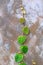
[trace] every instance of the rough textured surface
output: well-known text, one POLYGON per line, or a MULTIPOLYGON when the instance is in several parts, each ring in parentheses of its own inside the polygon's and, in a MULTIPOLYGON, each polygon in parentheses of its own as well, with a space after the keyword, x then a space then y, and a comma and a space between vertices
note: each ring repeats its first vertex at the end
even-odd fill
POLYGON ((25 15, 26 23, 25 23, 29 28, 30 26, 30 31, 31 31, 30 35, 27 36, 27 41, 25 42, 25 46, 26 44, 29 48, 29 50, 27 54, 24 59, 24 61, 25 61, 27 65, 32 65, 32 60, 34 60, 35 61, 37 65, 43 65, 43 0, 0 0, 0 65, 19 65, 15 62, 14 61, 14 57, 15 53, 19 51, 19 45, 17 43, 17 38, 19 35, 23 35, 22 34, 21 28, 24 26, 19 23, 19 18, 22 17, 22 13, 20 9, 20 5, 22 4, 23 5, 25 9, 27 14, 25 15))

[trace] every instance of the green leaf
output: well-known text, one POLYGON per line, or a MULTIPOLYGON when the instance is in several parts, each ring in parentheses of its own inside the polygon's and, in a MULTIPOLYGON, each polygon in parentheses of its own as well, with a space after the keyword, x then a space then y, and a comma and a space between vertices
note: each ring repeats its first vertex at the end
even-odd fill
POLYGON ((22 35, 18 36, 18 40, 17 38, 19 44, 23 44, 26 40, 26 36, 22 35))
POLYGON ((25 18, 20 18, 20 20, 19 20, 22 25, 25 21, 25 18))
POLYGON ((15 59, 16 62, 21 62, 23 59, 24 58, 23 54, 17 53, 16 52, 15 59))
POLYGON ((30 29, 26 26, 25 25, 22 29, 22 32, 27 35, 28 34, 30 33, 30 29))
POLYGON ((26 65, 26 63, 22 62, 17 65, 26 65))
POLYGON ((20 46, 20 51, 25 54, 26 53, 28 52, 28 46, 27 46, 23 45, 25 46, 20 46))

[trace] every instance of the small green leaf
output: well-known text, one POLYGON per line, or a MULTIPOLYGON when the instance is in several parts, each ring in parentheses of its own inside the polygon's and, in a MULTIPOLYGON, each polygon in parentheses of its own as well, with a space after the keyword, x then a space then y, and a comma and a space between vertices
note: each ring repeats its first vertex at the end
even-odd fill
POLYGON ((20 20, 19 20, 22 25, 25 21, 25 18, 20 18, 20 20))
POLYGON ((20 46, 20 51, 25 54, 26 53, 28 52, 28 46, 27 46, 23 45, 25 46, 20 46))
POLYGON ((26 34, 26 35, 30 33, 30 29, 26 26, 25 25, 22 29, 23 33, 26 34))
POLYGON ((16 62, 21 62, 23 59, 24 58, 23 54, 17 53, 16 52, 15 59, 16 62))
POLYGON ((22 62, 17 65, 26 65, 26 63, 22 62))
POLYGON ((26 40, 26 36, 22 35, 18 36, 18 40, 17 38, 19 44, 23 44, 26 40))

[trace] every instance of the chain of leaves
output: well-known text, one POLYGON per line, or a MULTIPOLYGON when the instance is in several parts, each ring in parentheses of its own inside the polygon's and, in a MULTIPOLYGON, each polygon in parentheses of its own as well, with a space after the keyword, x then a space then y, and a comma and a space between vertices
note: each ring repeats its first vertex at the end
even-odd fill
POLYGON ((22 12, 23 14, 23 18, 20 18, 19 21, 22 25, 24 25, 22 29, 23 35, 18 36, 17 41, 19 42, 17 43, 21 45, 20 48, 20 53, 16 53, 15 57, 14 58, 16 63, 17 61, 18 65, 26 65, 26 63, 24 61, 25 54, 28 52, 28 46, 24 45, 25 42, 27 38, 27 35, 30 34, 30 28, 29 30, 28 26, 25 25, 26 20, 25 20, 24 16, 26 13, 23 7, 21 7, 22 12))

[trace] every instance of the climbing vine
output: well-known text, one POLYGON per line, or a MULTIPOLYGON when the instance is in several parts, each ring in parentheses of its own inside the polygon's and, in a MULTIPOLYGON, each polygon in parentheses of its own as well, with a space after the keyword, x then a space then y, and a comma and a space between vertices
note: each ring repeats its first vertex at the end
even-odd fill
MULTIPOLYGON (((20 54, 18 51, 14 57, 16 63, 17 61, 18 65, 27 65, 24 61, 25 54, 28 52, 28 46, 24 45, 26 40, 27 40, 27 35, 31 34, 30 33, 30 28, 29 30, 28 26, 25 25, 26 20, 25 19, 24 14, 25 16, 26 12, 24 8, 24 7, 21 6, 20 10, 21 8, 23 15, 23 17, 19 19, 19 21, 23 26, 22 30, 23 34, 23 35, 18 36, 17 41, 20 46, 19 51, 20 49, 20 54)), ((37 64, 35 63, 33 59, 32 64, 35 65, 37 64)))

